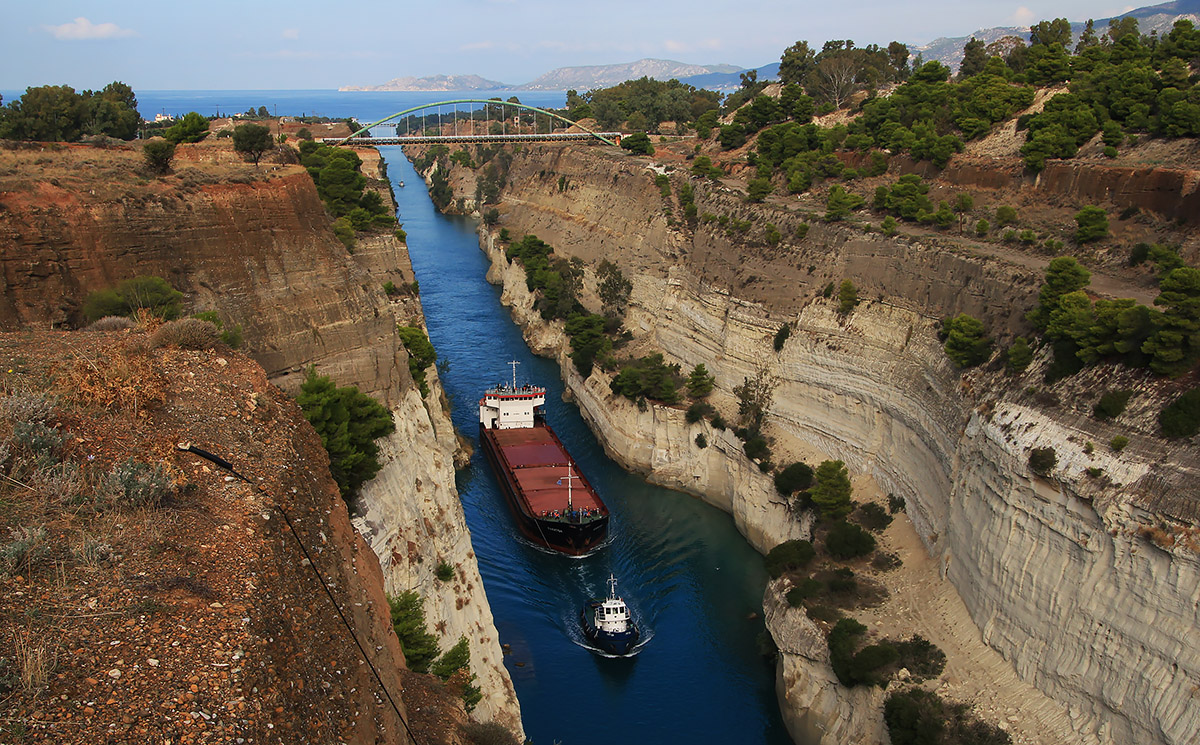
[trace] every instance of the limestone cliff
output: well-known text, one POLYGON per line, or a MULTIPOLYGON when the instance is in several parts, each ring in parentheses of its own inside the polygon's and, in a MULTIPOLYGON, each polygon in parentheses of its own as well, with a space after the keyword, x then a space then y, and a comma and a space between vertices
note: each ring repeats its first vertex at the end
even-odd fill
MULTIPOLYGON (((764 364, 779 380, 767 427, 777 453, 810 461, 836 457, 907 502, 909 516, 942 576, 952 583, 981 636, 1032 688, 1027 707, 1038 721, 1018 737, 1034 741, 1186 743, 1200 727, 1200 652, 1186 642, 1200 627, 1200 561, 1188 542, 1197 517, 1198 463, 1194 448, 1155 438, 1154 414, 1168 393, 1145 377, 1120 370, 1121 384, 1138 389, 1141 404, 1116 427, 1087 417, 1095 391, 1111 383, 1102 371, 1077 376, 1048 399, 1029 391, 1040 368, 1015 381, 981 369, 961 375, 945 357, 935 336, 937 317, 968 311, 1002 333, 1018 331, 1041 278, 1037 261, 984 253, 937 239, 893 239, 814 224, 806 238, 769 245, 702 222, 693 230, 670 224, 653 177, 664 168, 579 147, 526 150, 512 162, 500 223, 514 235, 536 233, 566 258, 615 261, 634 282, 627 323, 645 349, 658 349, 687 368, 702 361, 717 378, 716 404, 723 412, 737 411, 731 389, 764 364), (851 277, 866 301, 846 318, 818 297, 823 284, 851 277), (1055 447, 1060 463, 1051 480, 1034 477, 1025 466, 1031 447, 1055 447), (1119 454, 1085 448, 1086 441, 1105 442, 1123 431, 1134 443, 1119 454), (779 355, 770 347, 774 331, 784 322, 794 323, 793 335, 779 355)), ((619 460, 655 480, 698 493, 734 512, 740 529, 760 548, 804 530, 730 440, 700 452, 680 412, 655 407, 643 414, 609 394, 601 373, 584 382, 564 363, 564 376, 600 439, 619 460)), ((812 717, 825 717, 822 729, 867 742, 879 723, 853 719, 852 692, 829 689, 817 655, 801 653, 786 624, 772 624, 783 654, 781 699, 812 710, 784 710, 795 733, 812 717)), ((697 184, 699 210, 744 221, 753 235, 768 222, 787 237, 806 216, 782 206, 753 207, 719 185, 697 184)), ((531 311, 524 284, 485 238, 507 301, 535 347, 566 361, 563 340, 531 311)))
MULTIPOLYGON (((310 364, 342 385, 355 385, 392 408, 398 431, 383 443, 384 468, 361 496, 359 525, 385 569, 381 579, 389 592, 416 588, 426 599, 426 612, 445 650, 464 634, 471 640, 472 666, 486 695, 475 716, 500 721, 520 734, 519 708, 505 669, 454 484, 453 463, 457 445, 434 372, 431 400, 423 403, 408 373, 407 356, 396 332, 396 322, 424 324, 418 299, 407 295, 390 301, 381 290, 384 281, 407 282, 413 278, 405 246, 389 234, 361 237, 352 255, 331 235, 329 218, 308 175, 299 166, 251 166, 231 161, 228 142, 180 148, 174 175, 149 180, 138 174, 140 156, 133 150, 60 149, 46 152, 14 150, 3 154, 33 179, 0 179, 0 279, 3 283, 0 322, 5 328, 75 322, 86 294, 134 275, 161 275, 184 293, 188 310, 214 309, 226 323, 243 325, 246 352, 264 366, 272 382, 294 393, 310 364), (457 579, 448 583, 432 581, 432 572, 442 560, 456 567, 457 579)), ((378 153, 364 150, 364 172, 375 179, 380 175, 378 153)))

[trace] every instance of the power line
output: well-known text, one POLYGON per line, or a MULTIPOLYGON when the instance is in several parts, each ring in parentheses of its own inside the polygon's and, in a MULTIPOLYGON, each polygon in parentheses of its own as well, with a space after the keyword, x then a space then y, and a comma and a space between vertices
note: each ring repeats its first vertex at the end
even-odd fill
MULTIPOLYGON (((381 676, 329 588, 286 512, 280 504, 273 502, 272 506, 280 513, 297 543, 306 560, 331 602, 342 624, 350 635, 394 711, 402 723, 409 738, 414 745, 418 745, 418 741, 390 691, 383 681, 381 676)), ((195 454, 212 462, 248 484, 253 485, 249 478, 239 473, 230 462, 221 457, 188 443, 178 443, 178 449, 195 454)))

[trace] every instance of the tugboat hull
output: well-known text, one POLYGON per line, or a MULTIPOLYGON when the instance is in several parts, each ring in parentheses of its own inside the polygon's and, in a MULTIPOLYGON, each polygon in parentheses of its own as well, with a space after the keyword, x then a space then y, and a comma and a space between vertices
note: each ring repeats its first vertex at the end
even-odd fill
POLYGON ((580 623, 585 636, 594 646, 613 655, 622 656, 628 655, 640 639, 640 631, 631 623, 624 632, 610 632, 602 630, 596 627, 593 621, 597 608, 601 605, 600 601, 593 600, 584 605, 580 615, 580 623))

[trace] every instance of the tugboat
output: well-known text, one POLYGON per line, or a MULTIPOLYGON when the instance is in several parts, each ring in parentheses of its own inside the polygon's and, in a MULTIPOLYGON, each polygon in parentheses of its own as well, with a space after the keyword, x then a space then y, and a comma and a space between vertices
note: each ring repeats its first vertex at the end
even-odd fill
POLYGON ((535 543, 571 556, 582 556, 606 538, 609 511, 545 420, 545 388, 531 385, 516 386, 516 365, 514 360, 512 384, 499 383, 487 390, 479 402, 480 438, 485 453, 498 478, 507 502, 523 535, 535 543))
POLYGON ((637 627, 633 624, 628 607, 616 592, 617 579, 611 574, 608 580, 610 590, 608 598, 603 600, 591 599, 586 603, 581 612, 581 623, 584 634, 590 642, 603 651, 619 656, 627 655, 636 644, 640 635, 637 627))

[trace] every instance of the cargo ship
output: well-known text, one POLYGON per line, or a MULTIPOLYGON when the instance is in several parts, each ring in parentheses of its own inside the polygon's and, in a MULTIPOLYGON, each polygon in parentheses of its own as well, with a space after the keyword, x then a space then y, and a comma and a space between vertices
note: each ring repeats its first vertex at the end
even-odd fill
POLYGON ((507 502, 523 535, 534 543, 568 555, 581 556, 592 550, 606 537, 610 512, 586 477, 582 474, 562 443, 545 420, 545 387, 516 384, 516 365, 514 361, 512 384, 499 383, 487 389, 479 404, 481 446, 496 473, 507 502))

